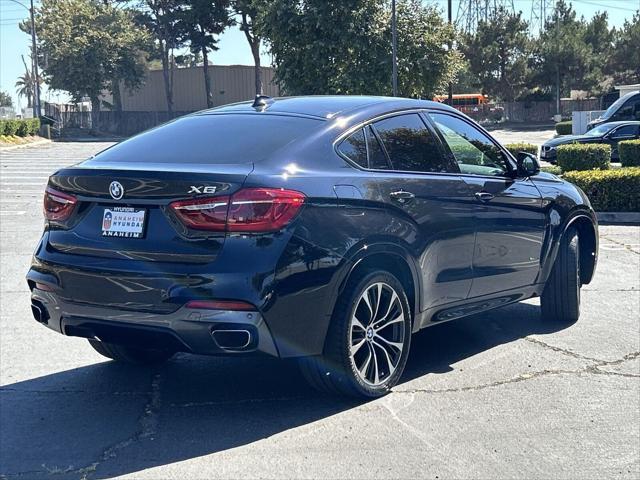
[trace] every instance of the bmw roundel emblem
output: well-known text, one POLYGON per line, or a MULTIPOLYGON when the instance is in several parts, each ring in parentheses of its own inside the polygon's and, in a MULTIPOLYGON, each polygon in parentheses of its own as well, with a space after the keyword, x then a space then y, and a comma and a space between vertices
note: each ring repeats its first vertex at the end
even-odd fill
POLYGON ((113 199, 118 200, 122 198, 124 194, 124 188, 121 183, 117 181, 112 181, 109 188, 110 195, 111 195, 113 199))

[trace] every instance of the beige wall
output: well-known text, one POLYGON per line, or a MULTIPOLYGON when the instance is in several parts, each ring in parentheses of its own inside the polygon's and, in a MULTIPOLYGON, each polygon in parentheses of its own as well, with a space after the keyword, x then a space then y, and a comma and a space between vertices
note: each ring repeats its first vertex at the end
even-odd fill
MULTIPOLYGON (((232 66, 209 66, 209 71, 214 102, 215 106, 253 99, 255 95, 254 66, 246 66, 234 65, 232 66)), ((174 69, 174 111, 178 112, 195 111, 207 108, 202 67, 174 69)), ((166 111, 167 107, 162 70, 153 70, 148 72, 144 85, 139 89, 132 92, 123 89, 122 101, 123 111, 166 111)), ((274 71, 269 67, 262 67, 263 90, 265 95, 274 96, 279 96, 279 88, 273 83, 274 71)))

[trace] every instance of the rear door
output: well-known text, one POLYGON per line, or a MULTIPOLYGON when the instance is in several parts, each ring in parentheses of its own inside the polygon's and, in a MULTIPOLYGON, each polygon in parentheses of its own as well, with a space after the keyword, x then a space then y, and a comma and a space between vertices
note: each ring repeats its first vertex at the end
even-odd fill
POLYGON ((628 124, 616 128, 605 136, 605 142, 611 146, 611 157, 613 161, 619 159, 618 148, 619 141, 638 139, 639 135, 640 125, 628 124))
POLYGON ((467 298, 471 284, 473 247, 474 243, 473 216, 468 189, 457 173, 455 165, 444 154, 441 143, 418 112, 390 116, 377 121, 367 130, 370 159, 370 167, 378 170, 378 183, 383 200, 387 203, 392 213, 393 226, 407 242, 407 247, 418 261, 422 276, 422 310, 467 298))
POLYGON ((470 193, 475 199, 476 242, 473 258, 473 282, 469 297, 476 297, 533 284, 538 276, 546 222, 540 193, 531 180, 515 178, 509 173, 512 168, 506 155, 496 142, 465 119, 453 114, 431 112, 430 116, 461 171, 461 176, 470 193))

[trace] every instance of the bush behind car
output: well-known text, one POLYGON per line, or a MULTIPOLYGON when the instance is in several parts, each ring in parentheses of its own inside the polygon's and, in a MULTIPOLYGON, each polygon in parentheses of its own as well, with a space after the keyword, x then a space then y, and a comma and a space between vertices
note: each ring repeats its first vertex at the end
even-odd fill
POLYGON ((29 135, 35 135, 38 133, 40 126, 40 120, 36 118, 37 119, 18 119, 0 120, 0 135, 12 136, 16 135, 21 137, 25 137, 29 135))
POLYGON ((620 161, 623 167, 640 166, 640 139, 635 140, 627 140, 619 142, 618 149, 620 161))
POLYGON ((579 171, 597 169, 602 170, 606 170, 610 168, 611 149, 610 145, 600 144, 571 144, 559 146, 557 150, 557 163, 563 171, 579 171))
POLYGON ((640 212, 640 167, 629 167, 620 169, 606 170, 571 171, 564 173, 563 178, 581 188, 589 198, 594 210, 604 212, 640 212))

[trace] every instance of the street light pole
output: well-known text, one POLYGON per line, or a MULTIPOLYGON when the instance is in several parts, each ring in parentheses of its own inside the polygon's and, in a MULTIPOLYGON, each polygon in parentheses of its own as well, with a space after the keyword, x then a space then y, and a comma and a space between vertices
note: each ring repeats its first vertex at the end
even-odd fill
POLYGON ((392 0, 392 86, 393 96, 398 96, 397 75, 397 35, 396 12, 396 0, 392 0))
POLYGON ((33 73, 35 78, 34 101, 34 112, 36 118, 40 118, 41 114, 40 95, 40 86, 38 66, 38 58, 36 36, 36 31, 34 9, 33 0, 30 0, 30 6, 31 30, 32 44, 33 66, 33 73))
POLYGON ((32 45, 32 71, 35 80, 34 97, 34 116, 39 118, 41 113, 40 96, 40 81, 37 61, 38 55, 37 48, 35 24, 35 13, 33 2, 33 0, 30 0, 30 8, 17 0, 7 0, 28 10, 30 14, 32 45))
MULTIPOLYGON (((451 106, 453 103, 452 99, 453 95, 453 86, 452 82, 449 82, 448 89, 448 104, 451 106)), ((448 0, 448 22, 450 26, 452 23, 452 0, 448 0)), ((448 50, 452 50, 453 46, 451 42, 448 50)))

